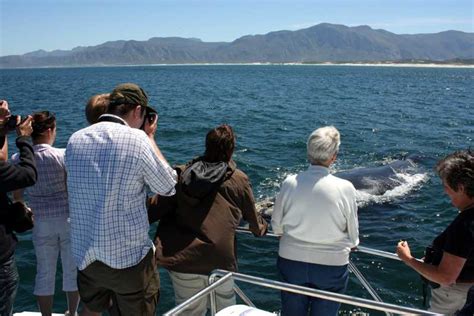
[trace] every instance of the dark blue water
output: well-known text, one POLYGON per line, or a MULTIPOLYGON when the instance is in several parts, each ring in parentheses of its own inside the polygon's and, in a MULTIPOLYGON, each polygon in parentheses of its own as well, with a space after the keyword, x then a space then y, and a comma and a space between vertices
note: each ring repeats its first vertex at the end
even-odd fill
MULTIPOLYGON (((222 123, 232 124, 237 134, 236 162, 251 178, 257 199, 273 196, 287 174, 298 172, 306 168, 305 142, 310 132, 323 125, 335 125, 342 134, 341 152, 334 170, 380 165, 414 153, 420 157, 418 174, 407 179, 407 185, 381 197, 366 197, 359 211, 361 245, 392 252, 399 239, 407 239, 415 254, 420 257, 423 249, 457 215, 432 170, 436 161, 448 152, 473 146, 474 128, 474 69, 402 68, 326 66, 151 66, 140 67, 47 69, 0 70, 0 98, 7 99, 14 113, 26 114, 45 109, 55 112, 58 119, 58 138, 55 146, 64 147, 73 132, 85 126, 84 107, 90 95, 111 91, 117 83, 136 82, 149 93, 152 103, 160 114, 159 128, 156 138, 161 149, 172 164, 183 163, 202 152, 206 130, 222 123)), ((399 262, 357 254, 352 258, 386 302, 421 308, 421 286, 418 275, 399 262)), ((278 280, 275 264, 278 242, 271 238, 256 239, 242 234, 239 239, 239 267, 241 272, 278 280)), ((21 236, 17 251, 21 283, 16 303, 16 311, 37 310, 32 293, 35 270, 35 261, 30 232, 21 236)), ((242 285, 257 306, 272 310, 279 310, 279 295, 276 291, 242 285)), ((173 307, 173 294, 166 271, 162 271, 162 292, 159 314, 173 307)), ((353 276, 347 293, 361 297, 370 298, 353 276)), ((67 308, 58 277, 55 310, 59 313, 67 308)), ((355 308, 343 306, 345 313, 355 308)))

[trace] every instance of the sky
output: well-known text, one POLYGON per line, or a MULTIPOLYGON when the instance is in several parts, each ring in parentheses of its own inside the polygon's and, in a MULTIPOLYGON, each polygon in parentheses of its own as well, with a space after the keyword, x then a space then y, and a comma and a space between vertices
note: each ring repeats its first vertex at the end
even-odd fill
POLYGON ((40 49, 51 51, 57 49, 71 49, 78 46, 94 46, 107 41, 120 40, 147 40, 152 37, 173 37, 198 38, 207 42, 225 41, 229 42, 245 35, 265 34, 272 31, 301 29, 325 22, 350 26, 365 25, 399 34, 434 33, 447 30, 457 30, 467 32, 474 32, 474 0, 293 0, 115 0, 0 0, 0 56, 22 54, 40 49))

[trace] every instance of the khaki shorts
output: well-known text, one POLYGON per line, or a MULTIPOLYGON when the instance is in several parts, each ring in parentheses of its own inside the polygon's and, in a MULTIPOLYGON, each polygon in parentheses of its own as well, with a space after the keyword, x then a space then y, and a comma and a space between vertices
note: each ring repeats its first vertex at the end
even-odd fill
POLYGON ((455 312, 461 309, 465 305, 468 291, 473 284, 463 283, 458 283, 448 286, 442 286, 436 289, 431 289, 431 295, 430 306, 429 311, 446 315, 454 315, 455 312))
POLYGON ((152 249, 138 265, 123 269, 114 269, 97 260, 78 273, 78 285, 81 301, 86 305, 89 310, 96 312, 102 312, 109 309, 112 301, 114 306, 112 310, 117 311, 120 316, 137 315, 150 316, 155 315, 156 306, 159 299, 159 289, 160 285, 158 272, 156 268, 156 260, 152 249))
MULTIPOLYGON (((175 303, 178 305, 185 301, 201 290, 209 285, 208 276, 196 274, 181 273, 173 271, 169 271, 175 295, 175 303)), ((234 283, 231 279, 223 284, 216 288, 216 306, 218 311, 226 307, 231 306, 236 304, 236 299, 233 287, 234 283)), ((210 309, 210 302, 209 295, 207 295, 184 310, 182 315, 194 315, 192 316, 206 315, 207 310, 210 309)))

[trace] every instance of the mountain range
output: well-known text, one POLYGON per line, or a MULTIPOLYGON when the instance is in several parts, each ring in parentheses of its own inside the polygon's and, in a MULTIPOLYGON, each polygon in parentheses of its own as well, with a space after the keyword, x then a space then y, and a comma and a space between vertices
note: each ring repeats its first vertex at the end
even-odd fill
POLYGON ((204 42, 197 38, 155 37, 145 41, 126 40, 110 41, 96 46, 78 47, 71 50, 57 50, 49 52, 40 50, 20 55, 0 56, 0 68, 78 66, 128 65, 147 64, 215 63, 297 63, 320 62, 372 62, 410 60, 429 60, 433 61, 460 60, 474 60, 474 33, 469 33, 451 30, 432 34, 396 34, 380 29, 374 29, 368 26, 347 27, 348 26, 323 23, 308 28, 294 31, 278 31, 260 35, 247 35, 230 42, 204 42))

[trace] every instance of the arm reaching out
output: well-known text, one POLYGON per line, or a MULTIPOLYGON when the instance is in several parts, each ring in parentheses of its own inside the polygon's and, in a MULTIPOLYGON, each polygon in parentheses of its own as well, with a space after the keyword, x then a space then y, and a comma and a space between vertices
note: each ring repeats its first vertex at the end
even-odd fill
POLYGON ((425 263, 420 260, 413 257, 407 241, 400 241, 397 246, 396 253, 403 262, 428 279, 439 284, 446 285, 454 284, 460 273, 467 259, 444 252, 440 264, 437 266, 425 263))

